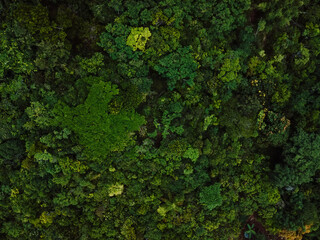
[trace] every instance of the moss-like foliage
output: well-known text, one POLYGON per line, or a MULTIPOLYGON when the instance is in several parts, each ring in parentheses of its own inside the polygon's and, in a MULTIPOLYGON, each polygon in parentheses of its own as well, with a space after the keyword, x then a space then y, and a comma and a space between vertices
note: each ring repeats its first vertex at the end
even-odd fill
POLYGON ((222 198, 220 194, 220 186, 222 186, 218 183, 215 183, 215 184, 208 187, 203 188, 200 193, 200 203, 205 205, 209 210, 213 210, 213 209, 222 205, 222 198))
POLYGON ((131 132, 139 130, 139 128, 144 122, 144 118, 135 113, 133 109, 118 112, 114 114, 110 112, 109 103, 119 92, 115 85, 114 85, 109 82, 103 82, 101 81, 92 85, 87 98, 84 103, 72 108, 62 103, 57 105, 54 112, 56 116, 54 123, 63 127, 73 130, 79 137, 79 143, 85 147, 85 153, 90 157, 101 160, 107 157, 107 154, 114 151, 122 151, 132 140, 130 136, 131 132))

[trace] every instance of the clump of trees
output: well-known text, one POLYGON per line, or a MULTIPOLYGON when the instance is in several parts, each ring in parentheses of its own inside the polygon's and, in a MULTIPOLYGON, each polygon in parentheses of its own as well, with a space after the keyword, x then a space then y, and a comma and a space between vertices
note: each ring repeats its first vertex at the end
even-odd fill
POLYGON ((0 4, 0 239, 152 239, 238 239, 246 229, 252 239, 264 235, 257 226, 263 226, 272 235, 310 239, 320 236, 320 194, 319 190, 320 120, 319 50, 320 46, 320 1, 274 0, 191 0, 133 1, 129 0, 31 1, 5 1, 0 4), (248 226, 246 220, 254 214, 260 223, 248 226))

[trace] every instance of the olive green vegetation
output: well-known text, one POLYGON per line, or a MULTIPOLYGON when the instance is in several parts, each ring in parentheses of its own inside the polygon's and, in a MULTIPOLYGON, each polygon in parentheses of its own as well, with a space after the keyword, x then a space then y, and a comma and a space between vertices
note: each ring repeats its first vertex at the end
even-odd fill
POLYGON ((269 232, 275 234, 283 230, 297 230, 307 225, 311 226, 311 233, 305 235, 304 239, 320 238, 320 47, 320 0, 136 0, 79 0, 13 1, 3 0, 0 6, 0 239, 88 240, 93 239, 157 240, 166 239, 222 240, 237 239, 246 225, 246 219, 254 213, 269 232))

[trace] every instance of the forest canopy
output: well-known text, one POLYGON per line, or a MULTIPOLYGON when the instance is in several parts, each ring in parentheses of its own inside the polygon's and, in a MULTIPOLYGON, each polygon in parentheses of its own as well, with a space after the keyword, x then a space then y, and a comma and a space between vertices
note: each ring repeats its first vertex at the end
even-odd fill
POLYGON ((267 239, 309 240, 320 239, 320 0, 93 0, 28 0, 2 0, 0 7, 0 239, 89 240, 93 239, 156 240, 222 240, 267 239))

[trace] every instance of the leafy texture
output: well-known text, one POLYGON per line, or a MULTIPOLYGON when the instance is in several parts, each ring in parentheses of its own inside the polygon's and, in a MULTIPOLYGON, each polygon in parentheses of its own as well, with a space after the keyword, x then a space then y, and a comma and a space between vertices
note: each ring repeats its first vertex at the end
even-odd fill
POLYGON ((222 186, 218 183, 215 183, 215 184, 208 187, 203 188, 200 193, 200 203, 201 203, 206 206, 209 210, 213 210, 213 209, 222 205, 222 198, 220 194, 220 186, 222 186))
POLYGON ((145 28, 141 27, 139 28, 135 28, 131 29, 131 32, 127 39, 127 45, 132 47, 135 52, 138 49, 142 51, 143 51, 145 50, 145 46, 147 42, 151 35, 151 33, 149 30, 149 28, 145 28))
POLYGON ((91 240, 198 240, 277 239, 281 238, 311 240, 320 238, 320 57, 320 0, 117 0, 43 1, 1 0, 0 8, 0 239, 91 240))
POLYGON ((159 60, 159 64, 155 65, 154 69, 168 79, 168 89, 172 91, 175 87, 177 82, 187 84, 191 87, 194 83, 193 81, 196 75, 197 64, 190 53, 188 48, 180 48, 174 53, 168 55, 159 60))
POLYGON ((114 151, 122 151, 130 142, 130 132, 139 130, 140 125, 144 124, 144 119, 132 110, 126 111, 121 111, 116 114, 111 114, 108 105, 110 102, 119 92, 115 85, 113 85, 109 82, 100 82, 96 83, 91 86, 88 96, 84 103, 79 105, 74 108, 71 108, 64 104, 57 105, 55 112, 57 116, 54 123, 72 130, 79 135, 79 142, 85 147, 85 151, 90 157, 100 159, 106 158, 108 153, 114 151))

